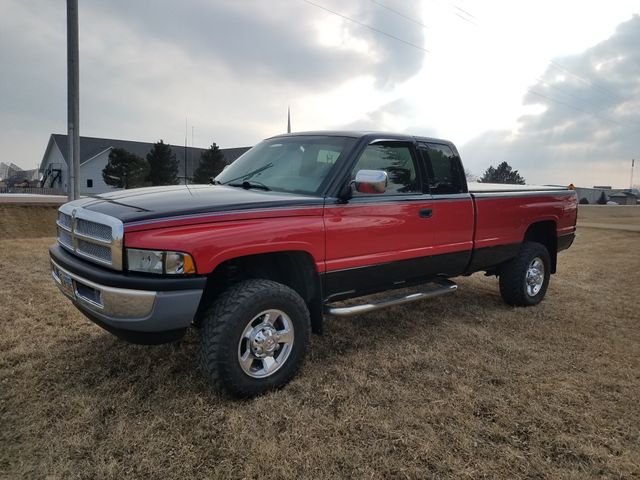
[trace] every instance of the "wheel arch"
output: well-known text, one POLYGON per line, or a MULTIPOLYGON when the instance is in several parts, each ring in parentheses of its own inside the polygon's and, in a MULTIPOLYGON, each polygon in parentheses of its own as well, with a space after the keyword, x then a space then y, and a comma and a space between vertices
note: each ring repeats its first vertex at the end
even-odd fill
POLYGON ((254 278, 271 280, 286 285, 298 293, 306 303, 310 314, 312 333, 322 334, 323 321, 322 312, 322 283, 313 258, 307 251, 288 250, 235 257, 222 262, 208 275, 207 282, 194 324, 198 325, 201 321, 201 314, 206 312, 217 296, 231 285, 243 280, 254 278))
POLYGON ((551 273, 555 273, 557 264, 557 224, 555 220, 543 220, 531 224, 527 229, 524 236, 524 241, 533 241, 543 244, 548 250, 551 262, 551 273))

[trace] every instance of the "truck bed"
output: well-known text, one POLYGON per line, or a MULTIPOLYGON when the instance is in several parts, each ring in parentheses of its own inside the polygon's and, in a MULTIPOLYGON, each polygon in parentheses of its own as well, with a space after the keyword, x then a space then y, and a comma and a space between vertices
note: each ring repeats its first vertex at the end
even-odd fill
POLYGON ((529 192, 534 191, 538 192, 543 191, 565 191, 569 189, 563 186, 535 185, 498 184, 492 183, 468 182, 468 189, 470 193, 508 192, 529 192))

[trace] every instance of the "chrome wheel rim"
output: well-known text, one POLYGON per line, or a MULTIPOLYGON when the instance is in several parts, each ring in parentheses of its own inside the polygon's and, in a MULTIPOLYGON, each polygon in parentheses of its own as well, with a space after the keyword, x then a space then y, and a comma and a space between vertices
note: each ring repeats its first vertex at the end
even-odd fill
POLYGON ((530 263, 527 270, 525 279, 527 295, 533 297, 539 293, 544 283, 545 275, 545 269, 543 261, 539 257, 535 257, 530 263))
POLYGON ((251 319, 246 326, 243 332, 238 345, 238 361, 244 373, 254 378, 263 378, 271 376, 283 366, 289 357, 294 343, 294 331, 291 319, 285 312, 275 309, 263 311, 251 319))

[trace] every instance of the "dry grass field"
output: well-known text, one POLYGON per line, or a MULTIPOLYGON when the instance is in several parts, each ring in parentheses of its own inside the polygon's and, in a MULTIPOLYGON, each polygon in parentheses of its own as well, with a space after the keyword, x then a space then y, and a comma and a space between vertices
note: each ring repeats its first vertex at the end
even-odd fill
POLYGON ((48 236, 56 236, 56 231, 55 223, 57 216, 58 205, 35 205, 24 204, 20 205, 0 203, 0 240, 27 238, 34 238, 48 236))
POLYGON ((57 292, 49 276, 47 248, 54 238, 15 238, 3 229, 0 244, 0 478, 85 479, 296 478, 637 478, 640 474, 640 233, 582 228, 574 246, 560 257, 559 270, 542 305, 528 309, 510 308, 500 301, 496 280, 478 274, 460 280, 457 294, 350 319, 328 319, 325 336, 314 336, 302 373, 286 388, 252 400, 237 401, 210 389, 194 364, 198 333, 192 330, 180 344, 151 347, 127 345, 87 321, 57 292))
POLYGON ((640 208, 636 206, 620 206, 580 205, 578 212, 578 222, 606 224, 622 224, 640 226, 640 208))

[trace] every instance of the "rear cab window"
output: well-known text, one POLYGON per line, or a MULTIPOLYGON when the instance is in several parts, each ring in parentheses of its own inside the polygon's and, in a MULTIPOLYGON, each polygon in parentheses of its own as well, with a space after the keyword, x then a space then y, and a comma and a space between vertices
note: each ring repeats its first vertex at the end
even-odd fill
POLYGON ((467 193, 467 186, 463 168, 459 158, 448 145, 433 143, 424 144, 419 144, 419 150, 421 154, 426 175, 426 183, 431 194, 434 195, 446 195, 467 193))

